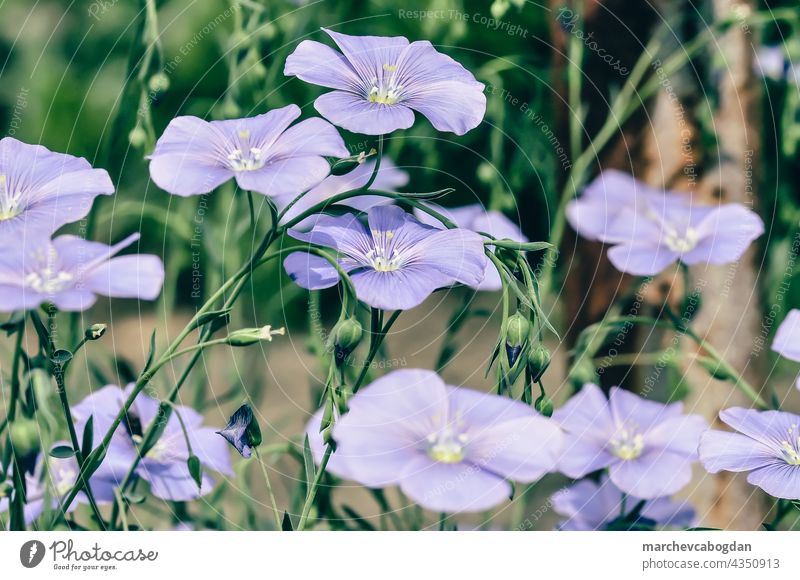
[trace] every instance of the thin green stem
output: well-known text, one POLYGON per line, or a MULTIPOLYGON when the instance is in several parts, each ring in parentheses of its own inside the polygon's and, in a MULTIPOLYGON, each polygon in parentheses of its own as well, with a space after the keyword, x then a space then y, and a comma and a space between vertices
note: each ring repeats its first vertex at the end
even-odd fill
POLYGON ((266 466, 262 460, 258 448, 253 448, 253 454, 261 469, 264 478, 267 491, 271 504, 276 526, 276 530, 281 530, 282 526, 281 517, 277 505, 266 466))

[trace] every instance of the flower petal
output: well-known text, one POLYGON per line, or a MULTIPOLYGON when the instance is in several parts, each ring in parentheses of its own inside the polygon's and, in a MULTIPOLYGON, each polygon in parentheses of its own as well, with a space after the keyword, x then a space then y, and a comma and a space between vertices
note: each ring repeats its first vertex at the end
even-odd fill
POLYGON ((361 87, 361 83, 353 68, 344 56, 330 47, 319 42, 304 39, 297 47, 294 52, 287 57, 284 70, 284 76, 296 76, 303 81, 328 88, 355 91, 361 87))
POLYGON ((310 290, 318 290, 335 286, 339 281, 339 275, 335 268, 325 259, 317 255, 306 252, 293 252, 287 256, 284 262, 284 267, 291 280, 301 287, 310 290))
POLYGON ((691 478, 691 466, 692 460, 683 455, 660 451, 646 453, 636 459, 625 461, 618 461, 609 467, 609 475, 612 482, 624 492, 642 499, 650 499, 673 494, 688 484, 691 478))
POLYGON ((365 97, 351 93, 337 90, 322 95, 315 100, 314 106, 319 113, 334 124, 351 132, 368 135, 384 135, 399 129, 406 129, 412 126, 414 122, 414 114, 411 109, 401 104, 389 105, 369 102, 365 97))
POLYGON ((774 452, 764 444, 744 435, 714 430, 708 430, 701 437, 699 448, 699 458, 705 469, 711 473, 717 473, 724 470, 735 472, 750 471, 775 462, 776 458, 774 452))
POLYGON ((607 256, 617 270, 636 276, 652 276, 661 272, 678 259, 681 255, 662 244, 656 245, 634 243, 630 244, 621 244, 608 249, 607 256))
POLYGON ((139 254, 117 257, 113 258, 93 269, 86 278, 87 287, 93 292, 106 296, 120 298, 136 298, 144 300, 154 300, 160 294, 164 279, 164 267, 161 259, 154 255, 139 254))
POLYGON ((320 183, 328 174, 330 170, 330 165, 324 158, 315 156, 306 156, 304 157, 290 157, 276 160, 269 163, 260 169, 248 171, 240 171, 235 174, 237 183, 241 189, 254 191, 269 196, 296 196, 320 183))
POLYGON ((784 357, 794 361, 800 362, 800 309, 792 309, 787 314, 778 329, 772 344, 772 349, 784 357))
POLYGON ((757 469, 749 474, 747 480, 750 483, 759 487, 771 496, 779 498, 794 500, 800 500, 800 466, 777 462, 757 469))
POLYGON ((400 485, 402 491, 417 504, 432 511, 452 513, 485 511, 509 499, 511 492, 510 484, 497 476, 468 463, 445 464, 435 462, 423 456, 407 466, 400 485))

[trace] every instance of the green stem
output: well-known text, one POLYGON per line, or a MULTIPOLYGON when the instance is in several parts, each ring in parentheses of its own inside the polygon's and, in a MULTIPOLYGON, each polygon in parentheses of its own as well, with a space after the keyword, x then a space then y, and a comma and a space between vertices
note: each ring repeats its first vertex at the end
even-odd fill
POLYGON ((260 467, 264 477, 266 487, 271 504, 273 513, 275 520, 276 530, 280 531, 282 528, 281 518, 271 484, 267 469, 261 458, 258 448, 253 448, 253 454, 260 467))

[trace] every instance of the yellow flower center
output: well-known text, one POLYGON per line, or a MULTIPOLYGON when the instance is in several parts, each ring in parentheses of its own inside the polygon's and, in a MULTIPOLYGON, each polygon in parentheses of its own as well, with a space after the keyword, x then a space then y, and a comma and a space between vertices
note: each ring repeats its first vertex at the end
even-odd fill
POLYGON ((626 461, 638 458, 642 453, 644 449, 644 442, 643 435, 638 431, 638 427, 634 425, 626 425, 619 428, 617 432, 610 442, 610 449, 613 454, 619 458, 626 461))
POLYGON ((459 463, 464 460, 465 452, 465 445, 467 441, 467 435, 456 433, 452 426, 447 426, 439 431, 428 436, 427 441, 428 445, 427 452, 430 458, 440 463, 450 464, 459 463))
POLYGON ((8 189, 8 181, 6 175, 0 174, 0 221, 9 220, 19 215, 24 209, 21 204, 22 192, 13 192, 8 189))

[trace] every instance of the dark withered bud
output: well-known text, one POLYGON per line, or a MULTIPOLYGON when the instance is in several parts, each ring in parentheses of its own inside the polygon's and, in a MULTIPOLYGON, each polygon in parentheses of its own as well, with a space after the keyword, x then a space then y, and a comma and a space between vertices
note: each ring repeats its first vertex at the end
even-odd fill
POLYGON ((243 457, 248 458, 252 455, 252 449, 260 445, 262 441, 262 436, 260 428, 251 408, 248 404, 243 404, 230 418, 225 428, 216 432, 227 440, 243 457))

